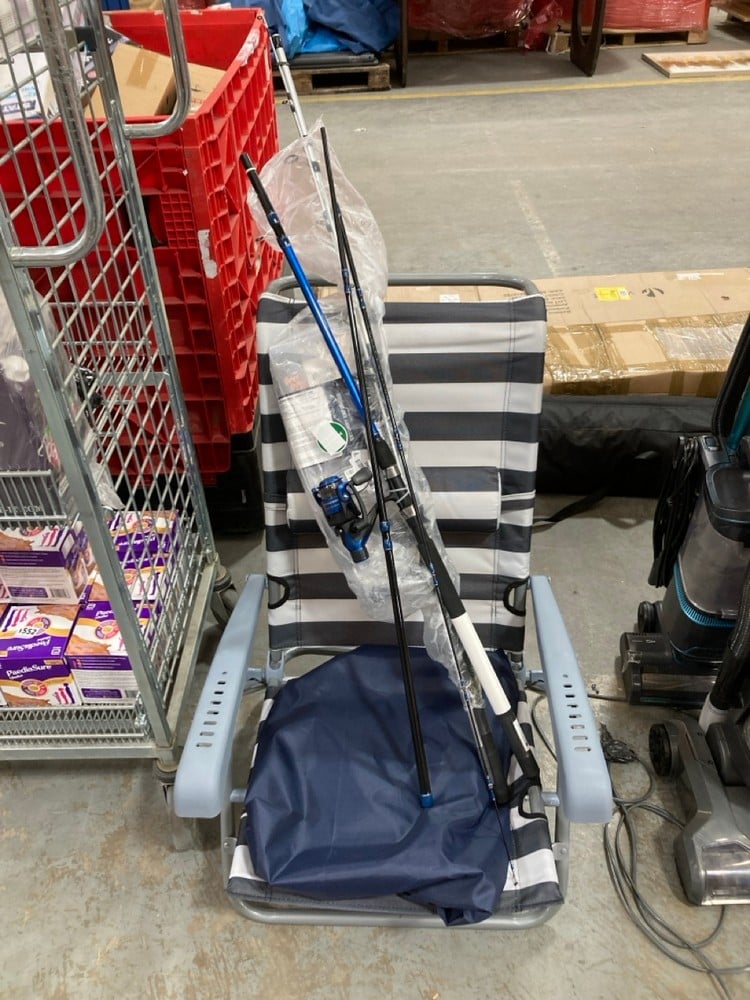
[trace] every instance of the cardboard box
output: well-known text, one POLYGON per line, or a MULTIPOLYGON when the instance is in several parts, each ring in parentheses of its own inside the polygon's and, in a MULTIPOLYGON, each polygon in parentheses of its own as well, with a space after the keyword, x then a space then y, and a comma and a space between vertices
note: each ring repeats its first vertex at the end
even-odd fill
MULTIPOLYGON (((534 282, 547 301, 548 331, 544 386, 547 393, 618 394, 628 393, 717 396, 740 334, 750 311, 750 268, 623 274, 541 279, 534 282)), ((395 286, 388 289, 388 301, 425 302, 463 302, 490 301, 517 296, 517 291, 491 285, 395 286)))
POLYGON ((78 611, 77 605, 9 605, 0 622, 0 690, 7 705, 21 707, 45 705, 58 707, 81 704, 81 697, 64 654, 78 611))
MULTIPOLYGON (((9 121, 31 118, 54 118, 58 113, 57 100, 47 66, 46 53, 39 51, 19 52, 10 56, 10 62, 0 61, 0 107, 3 119, 9 121)), ((70 58, 70 67, 75 81, 83 94, 83 77, 79 52, 74 52, 70 58)), ((33 42, 36 32, 33 19, 23 24, 23 31, 33 42)), ((72 7, 62 11, 64 20, 68 22, 72 14, 72 7)), ((10 38, 5 36, 10 48, 10 38)), ((17 38, 22 38, 19 31, 17 38)))
POLYGON ((64 526, 42 526, 22 529, 3 528, 0 532, 0 578, 10 600, 15 603, 76 603, 82 595, 87 582, 90 566, 90 549, 83 530, 64 526))
MULTIPOLYGON (((146 118, 169 114, 174 106, 176 95, 176 88, 171 58, 134 45, 119 43, 112 54, 113 66, 126 119, 136 118, 146 118)), ((189 63, 189 71, 191 88, 190 113, 196 113, 223 79, 226 70, 189 63)), ((102 119, 105 115, 101 93, 97 87, 92 95, 91 102, 95 117, 102 119)))
POLYGON ((694 316, 705 316, 742 311, 750 312, 750 268, 687 272, 663 272, 541 279, 535 282, 546 298, 550 325, 568 326, 580 323, 601 324, 694 316))
MULTIPOLYGON (((113 703, 132 706, 138 694, 137 684, 114 613, 107 602, 89 601, 81 607, 66 649, 66 661, 74 678, 84 704, 113 703)), ((143 606, 138 613, 139 623, 144 634, 148 633, 152 618, 152 610, 143 606)))
MULTIPOLYGON (((169 57, 130 44, 118 44, 112 55, 113 67, 126 119, 147 118, 169 114, 174 105, 175 95, 175 84, 172 63, 169 57)), ((97 88, 91 96, 91 107, 95 118, 106 118, 101 91, 97 88)))
POLYGON ((190 112, 194 113, 198 111, 202 105, 211 95, 225 75, 226 70, 189 63, 189 68, 191 91, 190 112))

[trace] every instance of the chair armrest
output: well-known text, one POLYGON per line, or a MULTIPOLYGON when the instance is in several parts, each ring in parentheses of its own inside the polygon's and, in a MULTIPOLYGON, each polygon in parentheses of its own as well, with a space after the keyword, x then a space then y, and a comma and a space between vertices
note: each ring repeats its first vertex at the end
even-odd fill
POLYGON ((218 816, 228 801, 231 783, 232 746, 237 717, 243 693, 256 628, 264 596, 265 576, 258 574, 249 575, 219 642, 201 693, 176 773, 173 800, 175 814, 187 818, 210 818, 218 816))
POLYGON ((611 782, 601 746, 599 736, 578 662, 548 578, 534 575, 531 579, 535 624, 553 731, 554 742, 558 760, 558 792, 563 813, 570 821, 582 823, 606 823, 611 818, 613 807, 611 782))

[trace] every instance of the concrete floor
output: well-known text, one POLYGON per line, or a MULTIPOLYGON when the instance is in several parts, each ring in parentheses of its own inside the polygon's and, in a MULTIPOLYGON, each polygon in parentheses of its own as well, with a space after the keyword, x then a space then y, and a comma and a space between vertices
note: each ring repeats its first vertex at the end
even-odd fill
MULTIPOLYGON (((229 907, 220 882, 217 837, 209 828, 204 850, 173 852, 167 811, 148 762, 6 763, 0 789, 0 887, 3 903, 0 997, 51 1000, 254 998, 288 1000, 490 1000, 689 998, 714 995, 710 981, 665 959, 627 920, 605 874, 601 828, 575 828, 570 890, 563 912, 534 932, 501 933, 269 927, 246 922, 229 907)), ((743 192, 750 156, 740 113, 750 97, 749 79, 672 84, 642 63, 640 47, 603 50, 597 77, 586 81, 561 57, 517 53, 411 58, 409 87, 382 95, 320 96, 304 103, 309 121, 322 113, 340 158, 382 225, 393 271, 515 270, 528 276, 747 265, 748 216, 743 192)), ((586 514, 537 533, 532 570, 550 575, 587 679, 601 691, 616 691, 614 664, 620 632, 631 627, 638 601, 654 596, 647 584, 653 500, 611 498, 586 514)), ((642 878, 657 904, 680 930, 697 940, 713 928, 717 913, 685 904, 673 868, 670 830, 657 819, 643 819, 642 878)), ((648 729, 664 712, 595 700, 595 716, 645 755, 648 729)), ((711 954, 719 965, 750 962, 750 915, 747 907, 731 909, 711 954)), ((261 538, 220 539, 221 554, 237 580, 262 565, 261 538)), ((726 28, 717 16, 711 46, 744 48, 750 37, 726 28)), ((643 786, 640 772, 621 766, 616 780, 630 793, 643 786)), ((750 975, 728 977, 732 997, 750 997, 750 975)), ((670 787, 658 782, 657 799, 675 808, 670 787)), ((540 512, 562 504, 563 497, 540 497, 540 512)), ((208 626, 203 659, 207 659, 218 630, 208 626)), ((280 108, 283 136, 292 137, 290 117, 280 108)))

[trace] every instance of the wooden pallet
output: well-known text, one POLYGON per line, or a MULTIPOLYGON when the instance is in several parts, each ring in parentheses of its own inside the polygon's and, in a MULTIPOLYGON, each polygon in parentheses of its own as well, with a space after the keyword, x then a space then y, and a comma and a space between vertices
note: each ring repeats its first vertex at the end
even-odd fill
MULTIPOLYGON (((365 91, 382 91, 390 89, 390 66, 386 63, 374 63, 363 65, 348 65, 297 68, 292 66, 292 73, 297 93, 301 96, 308 96, 314 94, 365 91)), ((274 81, 277 90, 282 89, 280 77, 275 72, 274 81)))
POLYGON ((445 55, 462 53, 514 49, 518 47, 520 30, 516 28, 503 32, 477 38, 463 38, 435 31, 427 31, 410 28, 408 34, 408 50, 410 54, 421 55, 445 55))
MULTIPOLYGON (((629 46, 684 43, 689 44, 702 44, 708 42, 709 30, 684 30, 666 31, 627 29, 618 29, 604 28, 603 44, 607 46, 629 46)), ((566 24, 561 24, 560 29, 550 36, 547 51, 554 54, 565 53, 570 49, 570 26, 566 24)), ((589 28, 583 28, 584 33, 588 32, 589 28)))
POLYGON ((722 1, 714 4, 716 8, 725 12, 728 16, 727 20, 745 24, 750 23, 750 3, 745 0, 720 0, 722 1))

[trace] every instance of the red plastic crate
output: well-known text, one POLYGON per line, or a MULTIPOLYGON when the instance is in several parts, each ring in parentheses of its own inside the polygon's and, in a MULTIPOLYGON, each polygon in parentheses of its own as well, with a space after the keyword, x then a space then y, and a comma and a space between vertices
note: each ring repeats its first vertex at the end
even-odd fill
MULTIPOLYGON (((190 115, 178 132, 154 142, 140 140, 133 145, 168 314, 202 473, 222 472, 230 465, 230 437, 252 429, 258 389, 254 326, 257 301, 268 282, 281 273, 282 255, 258 241, 258 234, 247 204, 247 180, 239 165, 240 152, 246 151, 261 165, 279 149, 267 28, 258 10, 185 11, 181 16, 188 61, 227 70, 219 87, 196 114, 190 115), (210 364, 213 351, 219 359, 219 366, 210 364)), ((112 12, 112 26, 146 48, 166 54, 169 50, 163 15, 156 12, 112 12)))
MULTIPOLYGON (((247 433, 253 426, 257 396, 257 374, 255 358, 255 314, 260 293, 281 271, 283 257, 265 244, 259 244, 257 231, 246 202, 247 182, 238 160, 244 150, 261 166, 279 148, 267 28, 260 12, 254 9, 184 11, 181 16, 188 61, 226 70, 220 83, 198 112, 190 114, 180 129, 167 137, 133 141, 132 146, 147 216, 202 476, 208 484, 231 465, 231 435, 247 433)), ((58 186, 46 186, 53 203, 59 198, 61 218, 66 204, 79 196, 76 174, 65 162, 67 142, 60 122, 54 122, 52 128, 35 139, 33 146, 18 144, 14 155, 25 183, 20 182, 11 164, 0 172, 0 185, 11 209, 17 206, 40 173, 60 175, 58 186)), ((149 11, 111 11, 112 26, 143 46, 166 55, 169 50, 163 13, 149 11)), ((48 232, 52 221, 44 198, 38 198, 14 222, 21 243, 36 243, 35 225, 48 232)), ((104 161, 97 152, 98 168, 109 167, 114 197, 121 195, 122 187, 109 134, 104 131, 104 161)), ((19 123, 17 137, 10 122, 10 140, 20 142, 24 133, 19 123)), ((74 269, 70 293, 79 280, 74 269)))

